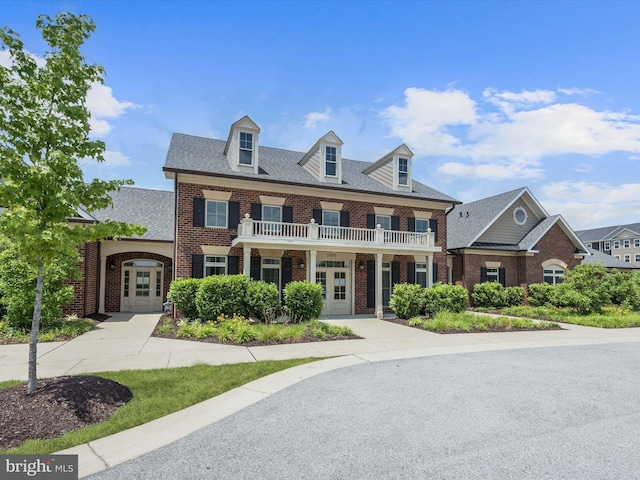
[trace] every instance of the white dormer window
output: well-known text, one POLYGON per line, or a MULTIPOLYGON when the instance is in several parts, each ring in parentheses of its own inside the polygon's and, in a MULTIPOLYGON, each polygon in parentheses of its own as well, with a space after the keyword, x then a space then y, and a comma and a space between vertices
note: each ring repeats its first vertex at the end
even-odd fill
POLYGON ((400 157, 398 160, 398 185, 407 186, 408 184, 408 178, 409 174, 408 165, 408 159, 400 157))
POLYGON ((325 175, 331 177, 337 177, 337 147, 325 146, 325 175))
POLYGON ((239 163, 242 165, 249 165, 249 166, 253 164, 253 134, 248 132, 240 132, 239 137, 239 163))

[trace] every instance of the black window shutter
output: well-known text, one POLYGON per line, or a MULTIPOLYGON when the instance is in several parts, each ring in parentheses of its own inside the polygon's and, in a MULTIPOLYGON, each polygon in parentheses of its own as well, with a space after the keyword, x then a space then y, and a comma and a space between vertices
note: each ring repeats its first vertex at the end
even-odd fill
POLYGON ((487 281, 487 268, 485 267, 481 267, 481 276, 480 283, 483 283, 487 281))
POLYGON ((200 254, 192 254, 192 267, 191 278, 203 278, 204 274, 204 255, 200 254))
POLYGON ((237 229, 240 222, 239 202, 229 201, 228 204, 228 223, 227 228, 232 229, 237 229))
POLYGON ((282 221, 285 223, 293 223, 293 210, 292 206, 283 206, 282 209, 282 221))
POLYGON ((350 225, 350 218, 349 211, 341 211, 340 214, 340 226, 345 227, 349 227, 350 225))
POLYGON ((400 275, 400 262, 393 262, 391 263, 392 275, 392 288, 393 290, 393 285, 398 284, 401 282, 400 275))
POLYGON ((193 227, 205 227, 205 199, 201 198, 193 197, 193 227))
POLYGON ((314 208, 313 211, 313 218, 316 224, 321 225, 322 223, 322 209, 318 209, 314 208))
POLYGON ((429 221, 429 226, 434 234, 434 242, 437 242, 438 240, 438 223, 436 219, 432 219, 430 220, 429 221))
POLYGON ((406 220, 408 220, 408 231, 413 232, 415 232, 415 218, 411 217, 410 217, 406 220))
POLYGON ((261 278, 261 257, 257 256, 259 257, 251 257, 250 260, 250 277, 254 280, 260 280, 261 278))
POLYGON ((251 218, 254 220, 261 220, 262 216, 262 204, 258 203, 252 203, 251 206, 251 218))
POLYGON ((416 270, 415 266, 415 262, 408 262, 407 265, 407 283, 414 284, 416 283, 416 274, 415 270, 416 270))
POLYGON ((391 216, 391 230, 399 231, 400 229, 400 218, 397 216, 391 216))
POLYGON ((367 228, 370 229, 375 229, 376 227, 375 218, 375 214, 367 214, 367 228))
POLYGON ((237 256, 228 256, 227 259, 227 274, 232 275, 240 274, 239 273, 239 257, 237 256))
POLYGON ((435 285, 436 282, 438 282, 438 264, 434 262, 435 263, 432 263, 433 272, 433 276, 432 281, 435 285))
POLYGON ((499 268, 498 271, 499 279, 499 283, 503 284, 502 285, 502 286, 506 286, 505 277, 506 277, 505 268, 499 268))
POLYGON ((282 258, 282 267, 281 286, 282 290, 288 283, 292 281, 292 258, 282 258))
POLYGON ((367 283, 366 287, 367 291, 367 308, 375 308, 375 261, 367 261, 367 283))

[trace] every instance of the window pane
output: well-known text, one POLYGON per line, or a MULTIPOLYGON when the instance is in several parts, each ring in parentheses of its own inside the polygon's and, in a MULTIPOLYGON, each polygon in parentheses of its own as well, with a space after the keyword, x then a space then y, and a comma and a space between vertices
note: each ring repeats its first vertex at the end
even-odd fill
POLYGON ((337 163, 332 163, 327 161, 326 164, 326 170, 325 175, 328 176, 336 176, 337 167, 337 163))
POLYGON ((252 165, 252 151, 250 150, 246 150, 240 149, 239 154, 239 163, 243 165, 252 165))
POLYGON ((337 147, 331 147, 327 146, 325 149, 325 176, 336 176, 337 168, 337 147))
POLYGON ((205 256, 205 269, 204 274, 205 276, 216 275, 222 275, 226 274, 226 264, 227 258, 223 256, 205 256))
POLYGON ((243 149, 252 150, 253 148, 252 135, 253 137, 252 133, 244 132, 240 132, 240 148, 243 149))
POLYGON ((391 217, 389 216, 376 215, 375 219, 376 223, 376 227, 379 223, 384 230, 391 230, 391 217))
POLYGON ((335 211, 323 210, 323 214, 322 221, 323 225, 330 226, 339 226, 339 212, 335 211))
POLYGON ((262 280, 268 283, 272 283, 279 287, 279 280, 280 272, 278 268, 263 268, 262 273, 262 280))
POLYGON ((398 184, 401 185, 407 185, 408 183, 408 174, 406 173, 400 172, 399 175, 398 184))
POLYGON ((281 206, 275 206, 263 205, 263 209, 262 214, 263 216, 262 220, 269 222, 281 222, 281 206))
POLYGON ((415 231, 419 233, 426 233, 429 227, 429 220, 425 219, 415 219, 415 231))
POLYGON ((326 272, 316 272, 316 283, 320 283, 322 286, 322 295, 323 299, 326 299, 326 272))
POLYGON ((158 271, 156 273, 156 297, 161 297, 162 292, 161 291, 162 276, 162 272, 158 271))
POLYGON ((129 297, 129 289, 130 277, 130 273, 129 271, 125 271, 124 274, 124 297, 129 297))
POLYGON ((206 219, 206 227, 216 227, 227 228, 227 221, 226 216, 227 206, 226 202, 212 201, 207 201, 206 210, 207 210, 206 219))

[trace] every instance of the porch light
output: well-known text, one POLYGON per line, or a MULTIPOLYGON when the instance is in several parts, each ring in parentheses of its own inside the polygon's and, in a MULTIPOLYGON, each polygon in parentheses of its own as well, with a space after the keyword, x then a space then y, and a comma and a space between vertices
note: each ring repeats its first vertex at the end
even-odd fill
POLYGON ((365 269, 364 262, 360 261, 359 264, 359 268, 360 270, 364 270, 365 269))
POLYGON ((299 267, 301 270, 305 268, 305 266, 304 262, 301 262, 299 265, 299 267))
POLYGON ((109 268, 110 270, 114 270, 116 266, 114 261, 112 259, 109 264, 109 268))

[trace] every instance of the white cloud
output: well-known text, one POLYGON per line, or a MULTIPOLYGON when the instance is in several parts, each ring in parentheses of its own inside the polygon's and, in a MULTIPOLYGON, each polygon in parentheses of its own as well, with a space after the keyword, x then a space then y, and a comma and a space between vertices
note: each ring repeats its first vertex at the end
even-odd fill
MULTIPOLYGON (((96 136, 102 136, 108 134, 111 130, 112 126, 106 119, 113 119, 119 117, 129 109, 140 107, 132 102, 118 100, 114 97, 112 88, 98 82, 93 82, 87 94, 86 105, 91 115, 89 122, 91 129, 91 133, 96 136)), ((9 67, 12 65, 12 59, 8 51, 0 51, 0 66, 9 67)), ((43 67, 47 63, 45 58, 26 52, 33 57, 39 67, 43 67)))
POLYGON ((541 188, 542 196, 542 202, 549 211, 561 213, 571 226, 576 230, 620 223, 628 223, 628 218, 637 217, 637 193, 640 189, 640 183, 632 184, 612 185, 604 183, 598 183, 562 181, 548 184, 541 188))
POLYGON ((329 107, 327 107, 324 112, 312 112, 306 115, 305 114, 305 118, 304 129, 314 129, 319 122, 325 122, 329 119, 332 109, 329 107))
POLYGON ((488 175, 495 168, 495 178, 534 177, 544 175, 540 161, 546 157, 577 154, 595 157, 614 152, 640 153, 640 116, 624 112, 599 111, 577 103, 560 103, 558 94, 583 94, 593 92, 589 89, 527 90, 518 93, 487 88, 478 103, 469 94, 460 90, 430 91, 418 88, 407 88, 405 92, 404 104, 388 106, 381 114, 391 128, 392 135, 402 138, 418 156, 454 156, 459 160, 441 165, 440 172, 453 176, 488 175))
POLYGON ((131 159, 120 152, 116 151, 110 151, 108 150, 104 152, 104 162, 101 163, 102 166, 109 167, 116 167, 127 166, 131 165, 131 159))
POLYGON ((599 93, 598 91, 593 89, 585 88, 571 87, 573 88, 558 88, 558 92, 565 95, 579 95, 586 96, 599 93))

